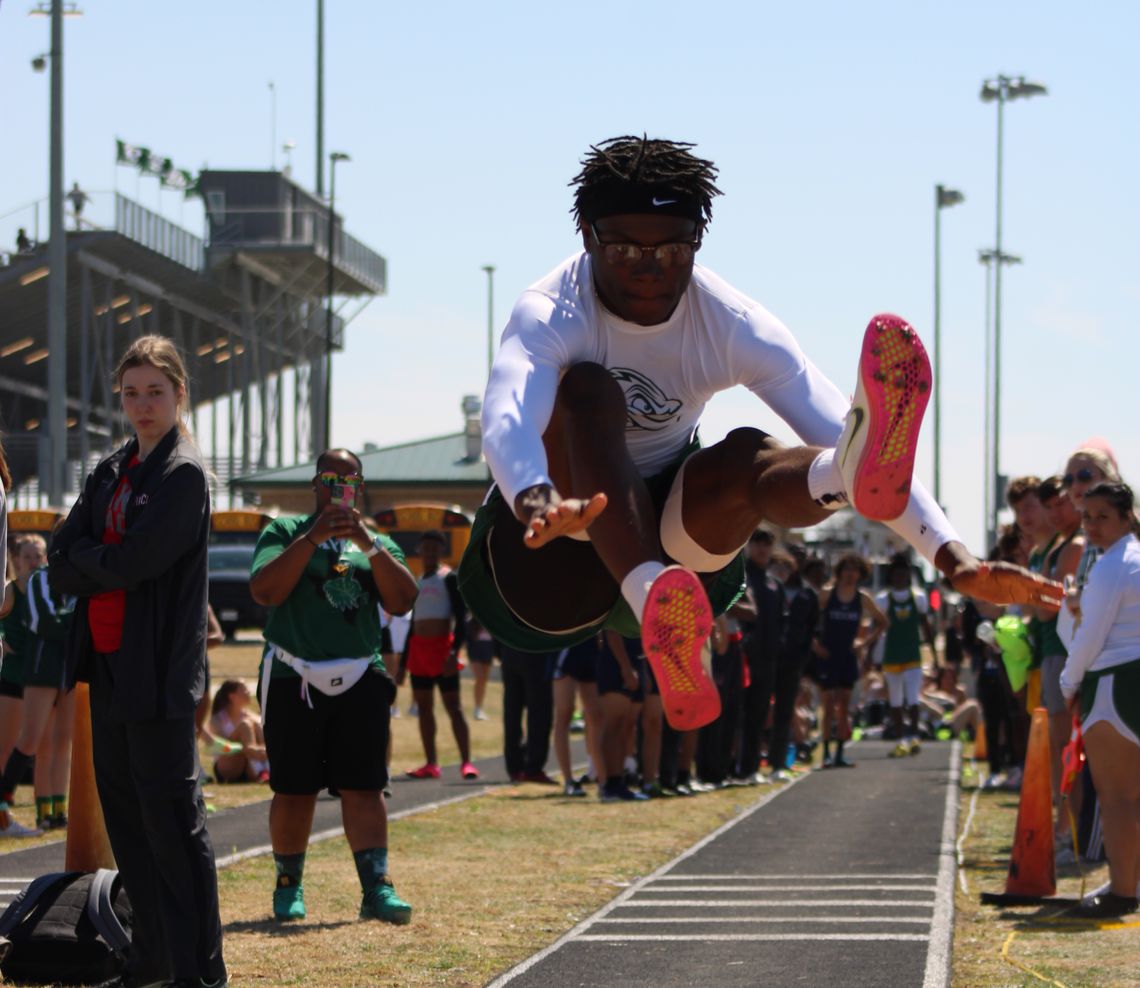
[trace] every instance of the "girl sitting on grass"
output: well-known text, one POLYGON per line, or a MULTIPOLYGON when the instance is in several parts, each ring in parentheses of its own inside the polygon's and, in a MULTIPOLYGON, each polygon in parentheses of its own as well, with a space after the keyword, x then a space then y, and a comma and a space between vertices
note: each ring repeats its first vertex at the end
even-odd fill
POLYGON ((210 730, 214 737, 240 743, 237 752, 219 755, 214 764, 214 778, 220 783, 251 781, 269 782, 269 767, 260 717, 248 709, 253 699, 247 684, 239 680, 227 680, 222 683, 214 697, 211 709, 210 730))

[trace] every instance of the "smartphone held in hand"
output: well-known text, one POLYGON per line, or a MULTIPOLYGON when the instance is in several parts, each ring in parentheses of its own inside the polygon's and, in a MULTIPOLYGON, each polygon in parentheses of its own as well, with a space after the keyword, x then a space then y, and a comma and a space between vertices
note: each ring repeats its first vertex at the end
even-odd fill
POLYGON ((357 492, 358 488, 356 484, 350 483, 335 484, 331 488, 331 504, 351 510, 355 508, 357 492))

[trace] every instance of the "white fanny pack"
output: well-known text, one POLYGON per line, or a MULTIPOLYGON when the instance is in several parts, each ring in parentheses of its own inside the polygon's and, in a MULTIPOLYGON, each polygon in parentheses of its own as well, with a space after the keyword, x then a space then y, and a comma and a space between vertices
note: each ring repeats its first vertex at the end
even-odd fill
POLYGON ((272 663, 274 659, 292 668, 301 678, 300 694, 311 709, 313 705, 309 691, 310 685, 329 697, 346 692, 362 678, 372 663, 372 656, 314 661, 307 660, 294 656, 275 644, 270 643, 263 666, 259 692, 262 719, 265 719, 272 663))

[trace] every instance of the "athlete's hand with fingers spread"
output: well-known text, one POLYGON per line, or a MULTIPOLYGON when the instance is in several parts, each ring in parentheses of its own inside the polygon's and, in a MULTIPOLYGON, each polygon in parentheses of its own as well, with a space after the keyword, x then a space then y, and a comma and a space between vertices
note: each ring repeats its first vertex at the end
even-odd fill
POLYGON ((939 569, 949 577, 955 590, 967 596, 997 604, 1013 604, 1030 605, 1054 614, 1059 610, 1064 595, 1062 585, 1010 563, 1002 562, 984 562, 969 554, 960 543, 948 543, 939 549, 936 560, 939 569))
POLYGON ((516 514, 525 525, 524 544, 530 548, 537 549, 558 537, 584 531, 604 511, 608 500, 605 494, 599 492, 587 499, 570 498, 562 499, 552 487, 541 485, 521 492, 516 499, 516 514))

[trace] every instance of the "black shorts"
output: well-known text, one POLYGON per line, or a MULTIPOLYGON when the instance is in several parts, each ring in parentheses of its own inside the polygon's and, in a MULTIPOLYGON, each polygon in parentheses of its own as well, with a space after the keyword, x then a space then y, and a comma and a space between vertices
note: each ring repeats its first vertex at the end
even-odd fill
MULTIPOLYGON (((630 637, 640 635, 640 624, 591 542, 560 537, 536 550, 523 545, 523 528, 496 484, 477 512, 458 572, 459 590, 475 618, 499 641, 524 652, 554 652, 587 640, 605 628, 630 637)), ((743 553, 738 553, 727 566, 714 573, 700 574, 714 614, 724 613, 745 590, 743 553)), ((665 469, 644 481, 659 520, 676 476, 686 459, 700 449, 695 439, 665 469)))
POLYGON ((634 702, 642 702, 644 698, 643 673, 642 669, 646 664, 643 660, 641 642, 637 639, 624 638, 623 642, 629 659, 634 670, 638 675, 638 687, 632 691, 624 688, 618 660, 608 647, 598 651, 596 664, 597 674, 597 686, 600 696, 609 693, 621 693, 634 702))
POLYGON ((821 690, 852 689, 859 678, 858 660, 852 652, 846 655, 834 656, 824 659, 816 658, 815 679, 821 690))
POLYGON ((312 687, 308 690, 312 708, 300 694, 300 677, 286 676, 271 678, 263 725, 268 757, 272 767, 270 784, 272 791, 288 795, 312 795, 327 787, 339 790, 379 791, 387 785, 386 751, 388 747, 390 706, 396 693, 389 677, 374 669, 369 669, 353 687, 337 696, 329 696, 312 687))
POLYGON ((6 680, 0 679, 0 697, 8 697, 16 699, 22 699, 23 695, 23 685, 6 680))
POLYGON ((595 635, 586 641, 561 650, 555 655, 551 676, 554 681, 567 677, 576 681, 593 683, 597 681, 597 658, 599 651, 595 635))
POLYGON ((412 690, 431 690, 437 685, 440 692, 445 693, 458 692, 460 688, 459 673, 451 675, 435 677, 427 676, 410 675, 412 690))
POLYGON ((468 658, 472 664, 492 664, 494 657, 494 641, 489 639, 478 639, 467 642, 466 649, 468 658))
POLYGON ((24 670, 24 685, 62 690, 64 684, 66 660, 64 650, 55 643, 46 646, 43 640, 30 635, 27 640, 28 654, 24 670))
POLYGON ((660 692, 656 679, 651 666, 647 660, 643 658, 641 664, 640 676, 643 687, 643 692, 646 697, 653 696, 658 696, 660 692))

